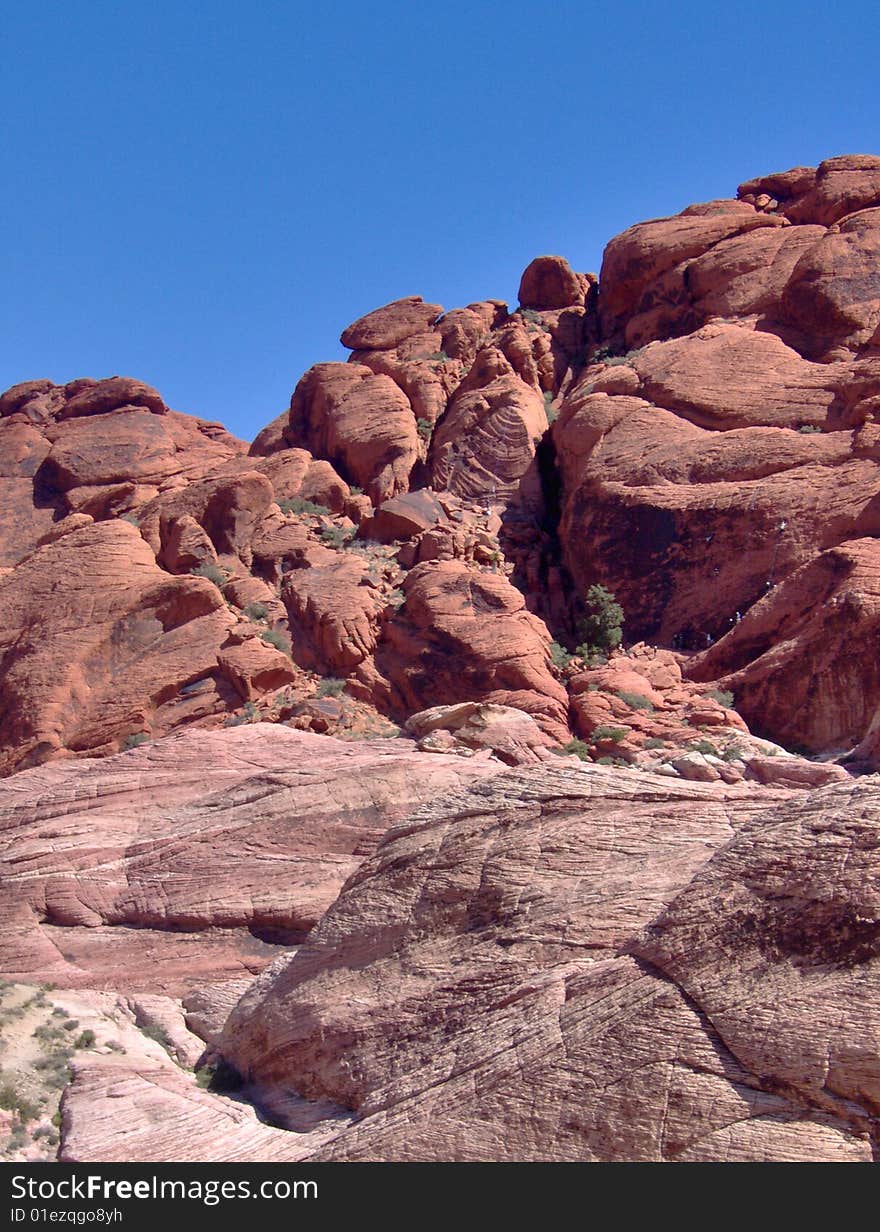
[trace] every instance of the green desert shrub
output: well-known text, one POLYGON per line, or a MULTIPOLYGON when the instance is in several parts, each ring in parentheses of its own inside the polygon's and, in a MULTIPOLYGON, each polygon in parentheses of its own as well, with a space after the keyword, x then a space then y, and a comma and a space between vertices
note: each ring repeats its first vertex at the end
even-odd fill
POLYGON ((574 657, 564 646, 554 640, 550 643, 549 650, 552 665, 558 669, 563 669, 569 665, 574 657))
POLYGON ((638 710, 654 711, 654 704, 645 696, 620 690, 615 695, 631 709, 638 710))
POLYGON ((354 528, 347 528, 333 525, 323 527, 320 532, 320 538, 325 544, 338 550, 343 548, 355 534, 354 528))
POLYGON ((268 608, 266 604, 261 602, 251 602, 243 610, 243 615, 253 621, 262 621, 268 616, 268 608))
POLYGON ((346 687, 346 681, 341 679, 332 677, 326 677, 319 682, 316 691, 316 697, 338 697, 342 694, 346 687))
POLYGON ((594 743, 600 743, 606 741, 617 743, 621 742, 627 735, 627 729, 603 725, 599 725, 592 731, 591 738, 594 743))
POLYGON ((713 690, 707 691, 706 696, 718 702, 719 704, 728 709, 732 708, 734 704, 734 693, 728 690, 713 690))
POLYGON ((578 635, 582 640, 577 652, 587 659, 597 655, 606 655, 618 647, 622 639, 622 626, 624 622, 624 612, 612 593, 600 584, 593 584, 587 591, 584 602, 584 614, 578 622, 578 635))
POLYGON ((226 584, 228 579, 227 574, 217 566, 208 562, 206 562, 194 567, 190 571, 191 575, 205 578, 212 582, 221 591, 226 584))
POLYGON ((577 738, 574 738, 564 745, 560 746, 556 751, 559 755, 572 754, 576 755, 582 761, 591 761, 589 746, 584 741, 577 738))
POLYGON ((158 1023, 150 1022, 139 1027, 143 1035, 149 1039, 157 1043, 167 1051, 171 1050, 173 1046, 171 1038, 165 1028, 158 1023))
POLYGON ((260 638, 265 642, 288 656, 291 654, 291 646, 289 640, 284 634, 276 630, 268 629, 260 632, 260 638))
POLYGON ((328 507, 302 498, 297 497, 279 502, 281 510, 286 514, 306 514, 314 516, 328 516, 332 513, 328 507))
POLYGON ((22 1123, 35 1119, 39 1114, 40 1110, 39 1105, 22 1093, 14 1081, 8 1077, 3 1077, 0 1081, 0 1108, 17 1115, 22 1123))

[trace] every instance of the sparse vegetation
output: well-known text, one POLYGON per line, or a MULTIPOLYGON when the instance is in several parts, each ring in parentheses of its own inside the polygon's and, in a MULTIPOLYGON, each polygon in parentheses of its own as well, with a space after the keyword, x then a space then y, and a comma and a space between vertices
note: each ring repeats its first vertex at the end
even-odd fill
POLYGON ((616 692, 616 696, 627 705, 630 709, 637 710, 654 711, 654 704, 645 696, 620 690, 616 692))
POLYGON ((402 589, 398 588, 394 588, 387 594, 387 604, 397 610, 401 608, 405 602, 405 595, 402 589))
POLYGON ((735 700, 733 692, 726 690, 717 690, 713 689, 706 692, 705 696, 711 698, 727 709, 733 708, 735 700))
POLYGON ((416 419, 416 426, 418 434, 421 439, 426 441, 430 440, 432 433, 432 426, 429 420, 421 418, 416 419))
POLYGON ((578 622, 578 633, 582 641, 576 652, 587 661, 597 655, 608 654, 619 646, 622 640, 622 626, 624 622, 624 613, 622 608, 616 601, 614 594, 599 584, 593 584, 587 591, 584 602, 585 613, 578 622))
POLYGON ((68 1062, 73 1050, 69 1047, 65 1049, 55 1049, 50 1053, 36 1060, 33 1064, 33 1069, 41 1074, 46 1085, 52 1089, 60 1090, 67 1085, 72 1077, 68 1062))
POLYGON ((443 350, 442 350, 426 354, 423 358, 428 361, 444 363, 449 362, 451 357, 443 350))
POLYGON ((347 528, 333 525, 335 526, 326 526, 321 529, 320 536, 322 542, 338 550, 343 548, 355 534, 354 528, 347 528))
POLYGON ((625 353, 620 351, 612 344, 606 343, 594 350, 589 358, 589 363, 602 363, 608 366, 628 365, 642 353, 644 347, 635 348, 625 353))
POLYGON ((574 738, 554 751, 560 755, 573 754, 583 761, 590 761, 591 759, 589 747, 582 739, 574 738))
POLYGON ((158 1044, 171 1054, 173 1047, 173 1042, 165 1029, 161 1025, 151 1022, 138 1026, 142 1034, 158 1044))
POLYGON ((128 750, 142 745, 150 740, 149 734, 145 732, 138 732, 127 735, 122 743, 123 750, 128 750))
POLYGON ((364 494, 364 491, 362 487, 355 485, 349 485, 350 496, 360 496, 364 494))
POLYGON ((718 756, 718 751, 715 745, 711 741, 704 739, 691 742, 688 746, 689 750, 703 755, 718 756))
POLYGON ((533 333, 540 329, 546 332, 550 332, 549 329, 542 316, 538 311, 530 308, 519 308, 519 314, 529 327, 535 327, 528 331, 533 333))
POLYGON ((255 721, 259 718, 259 713, 255 704, 253 701, 247 701, 244 705, 240 714, 235 715, 231 715, 224 721, 224 726, 229 727, 233 727, 250 723, 255 721))
POLYGON ((798 429, 799 432, 803 434, 821 434, 823 430, 821 426, 813 424, 803 424, 798 429))
POLYGON ((11 1112, 16 1115, 21 1123, 25 1123, 39 1116, 40 1112, 39 1105, 23 1093, 17 1083, 7 1076, 3 1076, 0 1080, 0 1109, 11 1112))
POLYGON ((290 657, 291 651, 291 645, 289 640, 284 634, 277 630, 268 629, 261 632, 260 636, 263 641, 290 657))
POLYGON ((279 502, 279 506, 284 514, 306 514, 314 516, 330 516, 331 510, 325 506, 302 498, 297 497, 279 502))
POLYGON ((80 1033, 75 1042, 74 1047, 77 1049, 89 1049, 93 1047, 96 1040, 96 1036, 94 1031, 90 1029, 86 1029, 80 1033))
POLYGON ((569 652, 559 643, 555 641, 550 643, 549 650, 551 662, 554 667, 561 670, 567 667, 571 662, 574 656, 569 652))
POLYGON ((194 567, 190 571, 191 575, 196 576, 203 577, 212 582, 216 587, 222 591, 228 580, 227 574, 217 566, 208 562, 206 562, 194 567))
POLYGON ((558 409, 553 407, 554 394, 550 389, 543 393, 545 412, 549 424, 553 424, 558 417, 558 409))
POLYGON ((627 735, 627 729, 608 726, 604 725, 600 725, 593 730, 591 739, 595 743, 600 743, 606 741, 617 743, 621 742, 627 735))
POLYGON ((317 697, 338 697, 342 694, 346 687, 346 681, 341 679, 332 677, 326 677, 320 681, 315 692, 317 697))
POLYGON ((243 610, 243 615, 249 619, 256 622, 265 620, 268 614, 268 608, 266 604, 261 602, 251 602, 243 610))
POLYGON ((649 737, 644 741, 643 748, 648 749, 662 749, 667 747, 667 742, 659 737, 649 737))

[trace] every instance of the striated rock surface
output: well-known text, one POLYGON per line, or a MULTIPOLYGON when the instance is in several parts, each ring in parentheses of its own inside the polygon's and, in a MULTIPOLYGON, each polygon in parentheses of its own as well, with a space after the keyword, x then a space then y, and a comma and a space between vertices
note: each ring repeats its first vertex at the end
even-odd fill
POLYGON ((425 806, 410 822, 391 831, 297 955, 262 976, 232 1014, 218 1047, 269 1104, 289 1092, 347 1107, 356 1118, 310 1156, 319 1159, 869 1160, 877 1127, 874 970, 877 966, 876 904, 869 900, 877 831, 876 787, 866 779, 855 820, 849 786, 831 787, 807 797, 697 784, 672 785, 623 770, 511 770, 464 795, 425 806), (812 1021, 821 1025, 802 1050, 796 1042, 812 1021), (835 873, 849 857, 855 862, 844 882, 835 873))
POLYGON ((0 786, 0 970, 27 980, 165 993, 196 987, 207 980, 259 970, 276 951, 273 945, 299 939, 311 928, 389 824, 404 817, 419 802, 502 770, 500 762, 420 755, 409 741, 343 742, 274 725, 258 724, 225 731, 182 733, 104 761, 42 767, 15 776, 0 786))
POLYGON ((0 775, 0 962, 5 975, 64 984, 99 1040, 81 1052, 63 1102, 62 1155, 69 1159, 867 1160, 878 1155, 876 830, 880 703, 876 659, 880 514, 880 157, 849 155, 747 181, 736 195, 633 226, 608 244, 599 282, 556 256, 536 257, 522 274, 516 311, 491 298, 449 311, 412 295, 369 312, 342 333, 350 362, 315 364, 296 385, 289 408, 246 446, 216 425, 172 411, 154 388, 128 377, 26 382, 0 395, 0 775), (623 646, 597 655, 584 621, 593 585, 605 585, 624 609, 623 646), (242 1071, 240 1091, 193 1071, 203 1043, 242 1071))

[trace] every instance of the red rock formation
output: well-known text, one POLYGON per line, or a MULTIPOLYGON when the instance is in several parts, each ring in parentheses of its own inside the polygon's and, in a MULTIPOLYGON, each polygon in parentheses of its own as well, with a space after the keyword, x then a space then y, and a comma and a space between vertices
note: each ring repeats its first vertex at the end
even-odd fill
POLYGON ((309 370, 299 383, 292 398, 289 424, 284 436, 291 444, 303 446, 339 466, 345 477, 365 489, 376 503, 406 489, 408 478, 418 455, 418 438, 413 410, 406 396, 388 376, 374 374, 362 364, 320 364, 309 370))
POLYGON ((392 349, 411 336, 426 331, 444 310, 438 305, 424 303, 419 295, 396 301, 369 313, 345 329, 340 340, 345 347, 354 350, 392 349))
POLYGON ((481 700, 514 707, 532 715, 543 730, 563 741, 568 738, 566 692, 550 673, 547 662, 548 633, 543 623, 526 610, 523 597, 500 573, 476 571, 458 560, 419 564, 408 573, 404 586, 405 604, 399 615, 388 623, 376 657, 376 668, 393 687, 397 709, 410 712, 424 709, 426 704, 481 700))
POLYGON ((491 505, 523 502, 537 509, 541 502, 541 488, 535 460, 536 447, 548 427, 544 401, 539 393, 524 382, 501 351, 494 348, 486 348, 480 352, 468 377, 462 381, 431 441, 431 472, 435 489, 444 489, 466 498, 486 501, 491 505))
POLYGON ((574 273, 566 260, 558 256, 543 256, 534 258, 522 275, 518 293, 518 301, 523 308, 542 311, 561 309, 573 306, 583 306, 591 283, 587 276, 574 273))
POLYGON ((179 697, 182 687, 212 676, 220 648, 233 621, 217 588, 204 578, 174 578, 158 567, 150 549, 130 523, 119 520, 79 528, 40 548, 0 581, 0 668, 3 678, 4 705, 0 726, 0 765, 6 772, 62 754, 116 751, 127 736, 146 731, 160 735, 175 723, 168 713, 187 702, 179 697))

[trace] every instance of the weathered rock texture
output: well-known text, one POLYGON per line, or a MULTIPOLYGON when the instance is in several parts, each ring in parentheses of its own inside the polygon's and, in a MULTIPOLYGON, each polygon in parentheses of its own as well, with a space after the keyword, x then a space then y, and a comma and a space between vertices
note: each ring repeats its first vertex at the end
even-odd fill
POLYGON ((232 1014, 218 1046, 270 1104, 288 1091, 348 1108, 356 1118, 312 1156, 325 1159, 870 1160, 880 1112, 877 1060, 878 903, 875 889, 880 818, 876 784, 835 785, 808 796, 662 781, 627 772, 590 768, 508 772, 464 795, 427 806, 386 836, 297 955, 262 976, 232 1014))
POLYGON ((542 255, 523 272, 516 311, 491 298, 449 311, 411 295, 366 314, 342 332, 350 362, 316 364, 298 381, 288 409, 246 446, 215 425, 170 411, 156 390, 130 378, 22 383, 0 396, 0 771, 1 775, 0 964, 15 977, 140 994, 107 1010, 169 1037, 170 1047, 81 1059, 63 1107, 66 1158, 857 1160, 877 1152, 877 786, 849 776, 880 766, 880 556, 880 158, 848 156, 748 181, 730 198, 631 227, 607 246, 600 279, 542 255), (586 591, 601 582, 624 607, 624 647, 602 662, 579 649, 586 591), (247 1078, 240 1103, 194 1085, 191 1028, 247 1078), (249 989, 224 1026, 242 980, 300 941, 249 989), (261 1123, 246 1100, 257 1099, 295 1134, 261 1123), (102 765, 80 761, 141 744, 102 765))
POLYGON ((0 786, 0 903, 0 971, 23 980, 169 992, 263 967, 281 943, 296 941, 308 932, 388 825, 406 815, 414 805, 437 794, 502 770, 499 761, 419 754, 409 741, 343 742, 262 723, 221 732, 187 732, 99 762, 46 766, 18 774, 0 786))
POLYGON ((740 199, 690 207, 675 217, 636 225, 612 241, 606 250, 599 289, 600 346, 589 350, 587 367, 570 385, 553 432, 563 491, 559 534, 564 560, 579 587, 604 581, 625 607, 629 635, 697 651, 723 641, 694 666, 701 680, 726 676, 722 663, 733 653, 744 716, 772 737, 817 751, 851 748, 865 735, 880 702, 868 663, 860 690, 846 681, 847 669, 862 670, 841 648, 862 642, 872 590, 857 567, 852 577, 853 606, 834 602, 832 592, 801 607, 804 622, 828 622, 832 644, 822 641, 822 665, 810 673, 802 656, 805 634, 790 640, 780 626, 793 620, 792 589, 776 594, 787 578, 801 577, 801 605, 812 574, 853 553, 866 562, 878 531, 877 417, 880 395, 880 278, 877 273, 878 159, 852 157, 752 182, 740 188, 740 199), (764 613, 764 639, 749 650, 739 622, 750 609, 764 613), (814 705, 792 705, 792 685, 806 670, 814 705), (839 670, 844 679, 836 696, 830 680, 839 670))

